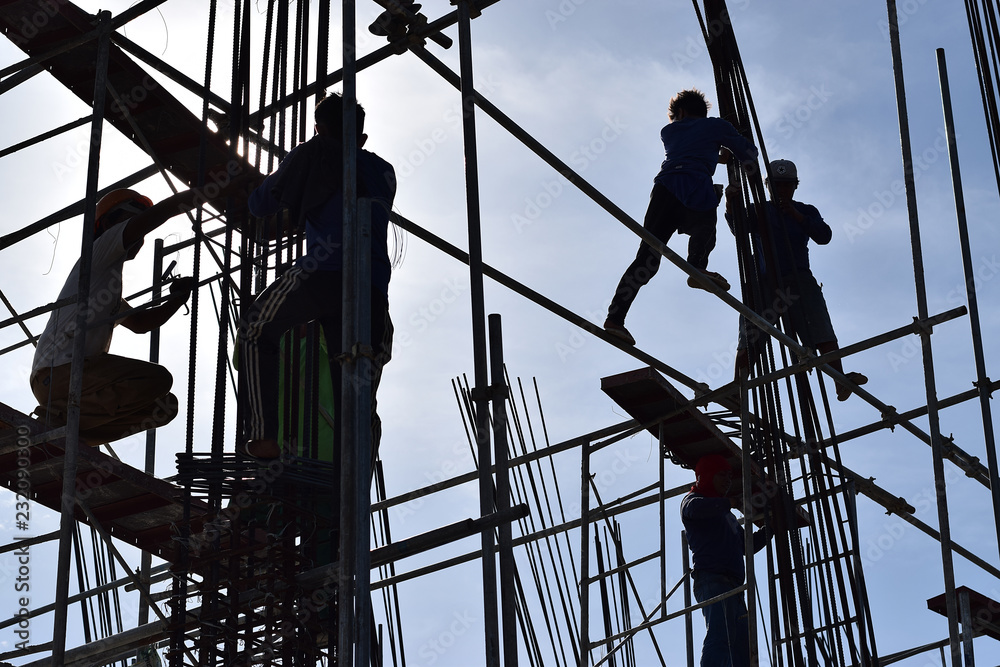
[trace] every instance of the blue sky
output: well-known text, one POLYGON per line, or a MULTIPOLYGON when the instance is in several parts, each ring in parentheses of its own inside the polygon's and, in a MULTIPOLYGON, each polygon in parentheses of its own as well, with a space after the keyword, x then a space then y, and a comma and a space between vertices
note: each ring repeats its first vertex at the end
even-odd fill
MULTIPOLYGON (((892 73, 884 5, 857 1, 839 2, 731 2, 730 9, 768 153, 797 162, 801 183, 795 198, 816 205, 834 231, 833 242, 810 253, 843 346, 907 324, 917 315, 892 73)), ((640 221, 662 154, 659 136, 670 97, 681 88, 699 87, 716 103, 711 66, 690 4, 630 0, 505 0, 473 22, 476 89, 631 216, 640 221)), ((995 360, 1000 297, 996 187, 964 12, 958 2, 915 0, 899 4, 901 34, 929 310, 933 315, 966 302, 944 132, 934 49, 947 54, 988 365, 995 360)), ((616 283, 635 251, 638 239, 482 113, 477 117, 484 261, 599 325, 616 283)), ((473 371, 468 270, 411 236, 389 291, 397 342, 379 394, 387 485, 392 496, 473 467, 450 380, 473 371)), ((394 163, 400 179, 395 211, 463 249, 467 246, 464 175, 458 93, 412 55, 391 58, 359 76, 358 94, 368 113, 369 148, 394 163)), ((557 442, 619 422, 625 416, 600 390, 600 377, 640 367, 642 363, 487 279, 486 308, 503 316, 506 364, 512 377, 538 381, 549 439, 557 442)), ((944 591, 939 544, 865 498, 860 498, 860 539, 880 654, 946 637, 945 619, 926 610, 925 600, 944 591)), ((737 319, 731 309, 708 293, 687 288, 682 272, 667 263, 637 300, 627 323, 641 348, 690 376, 717 386, 729 380, 737 319)), ((482 618, 478 564, 467 564, 400 587, 408 661, 420 665, 464 665, 482 662, 482 618)), ((77 130, 0 161, 9 192, 3 233, 22 227, 83 196, 86 130, 77 130)), ((930 448, 899 428, 843 443, 843 462, 918 508, 917 517, 936 528, 930 448)), ((0 287, 20 312, 53 300, 78 250, 80 220, 72 220, 4 251, 0 287)), ((173 0, 128 27, 126 34, 194 78, 203 78, 205 9, 202 2, 173 0)), ((901 412, 926 403, 918 340, 911 336, 856 355, 844 364, 869 375, 868 391, 901 412)), ((88 109, 43 74, 10 92, 1 112, 0 148, 87 114, 88 109)), ((946 463, 953 538, 995 565, 998 559, 988 491, 946 463)), ((592 466, 605 499, 624 495, 656 480, 656 444, 643 433, 596 455, 592 466)), ((938 326, 933 337, 938 396, 969 390, 976 376, 966 318, 938 326)), ((477 490, 470 484, 390 513, 396 539, 476 515, 477 490)), ((966 451, 985 460, 981 419, 972 403, 942 412, 940 429, 966 451)), ((26 412, 33 407, 26 381, 30 350, 5 355, 0 400, 26 412)), ((105 185, 148 164, 141 152, 109 129, 100 182, 105 185)), ((166 326, 163 362, 186 387, 188 318, 179 315, 166 326)), ((639 512, 622 521, 626 556, 637 559, 656 547, 648 536, 656 515, 639 512)), ((841 433, 879 419, 878 410, 854 398, 831 407, 841 433)), ((956 556, 956 581, 1000 600, 1000 586, 986 573, 956 556)), ((169 476, 184 433, 180 423, 161 429, 158 473, 169 476)), ((735 247, 723 227, 709 267, 737 282, 735 247)), ((668 503, 668 580, 680 570, 677 500, 668 503)), ((563 492, 579 489, 579 459, 577 453, 556 458, 563 492)), ((149 245, 126 272, 126 285, 139 290, 150 281, 149 245)), ((662 647, 679 656, 684 626, 675 620, 656 629, 662 647)), ((648 610, 659 589, 654 567, 635 571, 648 610)), ((402 570, 476 548, 470 540, 400 565, 402 570)), ((147 339, 121 332, 113 352, 146 355, 147 339)), ((981 638, 975 646, 981 664, 1000 663, 1000 649, 981 638)), ((199 407, 195 435, 207 450, 211 411, 199 407)), ((8 493, 0 521, 0 541, 9 541, 14 504, 8 493)), ((35 507, 32 531, 52 531, 59 519, 35 507)), ((161 229, 171 241, 191 237, 189 225, 179 220, 161 229)), ((125 441, 115 449, 125 460, 140 461, 142 446, 125 441)), ((445 0, 425 0, 423 9, 432 19, 451 10, 445 0)), ((457 71, 459 54, 431 45, 428 50, 457 71)), ((668 488, 691 480, 690 472, 667 466, 668 488)), ((107 0, 80 6, 122 12, 130 3, 107 0)), ((199 327, 211 356, 216 335, 207 318, 199 327)), ((357 10, 362 31, 377 9, 362 2, 357 10)), ((21 340, 19 331, 0 329, 0 348, 21 340)), ((19 61, 19 52, 2 42, 0 64, 19 61)), ((932 654, 898 663, 914 667, 937 664, 932 654)), ((213 86, 225 95, 229 81, 222 64, 213 86)), ((167 193, 161 179, 144 186, 155 199, 167 193)), ((636 652, 651 657, 648 639, 640 639, 636 652)), ((190 272, 191 256, 178 256, 179 269, 190 272)), ((0 616, 9 616, 7 594, 0 595, 0 616)), ((365 36, 362 54, 381 46, 365 36)), ((199 391, 211 390, 211 378, 198 378, 199 391)), ((41 620, 34 627, 39 642, 47 638, 41 620)), ((14 642, 0 630, 0 651, 14 642)), ((670 245, 683 253, 684 239, 670 245)))

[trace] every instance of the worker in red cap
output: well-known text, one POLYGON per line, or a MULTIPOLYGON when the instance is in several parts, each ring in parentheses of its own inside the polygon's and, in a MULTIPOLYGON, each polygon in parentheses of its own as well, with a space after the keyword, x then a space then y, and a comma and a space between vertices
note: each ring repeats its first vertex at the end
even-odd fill
MULTIPOLYGON (((180 192, 155 204, 147 197, 132 189, 115 189, 101 198, 96 207, 85 340, 79 435, 82 442, 92 446, 107 443, 170 422, 178 412, 177 398, 171 393, 172 375, 161 365, 108 353, 114 328, 119 324, 136 333, 145 333, 160 327, 187 301, 196 284, 193 278, 178 278, 171 283, 169 297, 159 306, 133 310, 123 298, 123 264, 137 255, 146 236, 171 218, 206 200, 197 189, 180 192)), ((40 406, 34 411, 48 428, 66 424, 71 364, 77 332, 75 296, 78 290, 80 267, 79 260, 71 270, 57 300, 73 299, 72 303, 54 310, 37 343, 30 376, 30 387, 40 406)), ((221 198, 235 187, 246 187, 234 179, 228 187, 217 190, 221 198)))
MULTIPOLYGON (((739 588, 745 580, 744 545, 744 530, 731 510, 740 499, 732 493, 733 467, 727 458, 716 453, 700 457, 695 467, 696 482, 681 503, 681 515, 692 557, 693 591, 699 603, 739 588)), ((742 667, 750 665, 747 611, 742 592, 702 608, 707 628, 702 650, 700 667, 742 667)), ((762 549, 770 538, 770 530, 765 527, 753 533, 754 553, 762 549)))

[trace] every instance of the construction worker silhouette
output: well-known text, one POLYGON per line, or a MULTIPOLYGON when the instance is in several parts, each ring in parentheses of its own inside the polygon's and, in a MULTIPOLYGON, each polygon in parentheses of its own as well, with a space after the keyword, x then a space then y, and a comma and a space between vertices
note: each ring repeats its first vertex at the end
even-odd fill
MULTIPOLYGON (((741 586, 745 579, 744 547, 745 541, 744 531, 731 509, 739 499, 730 496, 733 474, 732 464, 724 457, 716 453, 700 457, 695 467, 696 482, 681 503, 681 518, 692 554, 692 574, 694 595, 698 602, 709 600, 741 586)), ((706 630, 700 667, 746 667, 750 665, 747 610, 742 591, 720 601, 702 608, 706 623, 706 630)), ((762 528, 753 534, 754 553, 762 549, 770 538, 770 529, 762 528)))
MULTIPOLYGON (((252 193, 248 202, 251 213, 263 219, 289 209, 293 221, 304 219, 307 252, 291 267, 258 295, 244 316, 240 329, 240 374, 242 387, 248 403, 245 444, 240 446, 243 454, 262 459, 277 458, 281 453, 281 443, 277 442, 279 401, 278 365, 281 336, 292 327, 315 320, 322 325, 330 360, 329 367, 333 388, 334 450, 339 452, 341 408, 341 369, 336 357, 343 352, 342 334, 343 254, 343 149, 342 145, 343 99, 335 94, 324 98, 315 109, 316 136, 292 149, 271 175, 252 193)), ((358 137, 357 176, 358 196, 371 199, 371 306, 372 375, 361 380, 370 386, 372 398, 372 451, 376 453, 381 431, 375 399, 383 365, 390 359, 393 328, 388 309, 388 290, 391 268, 387 244, 389 214, 395 193, 395 172, 390 164, 375 154, 361 149, 368 137, 363 132, 365 112, 359 104, 356 109, 358 137)))
MULTIPOLYGON (((192 278, 178 278, 171 283, 168 298, 159 306, 133 310, 123 298, 123 264, 137 255, 147 235, 171 218, 190 209, 202 196, 193 189, 174 194, 156 205, 149 198, 131 189, 117 189, 108 193, 97 202, 87 315, 79 436, 87 445, 99 445, 169 423, 178 413, 178 399, 171 393, 172 375, 161 365, 109 353, 114 327, 121 325, 136 333, 147 333, 161 326, 187 301, 196 284, 192 278)), ((30 387, 40 406, 34 411, 48 426, 55 427, 65 423, 76 326, 76 302, 54 310, 39 339, 32 364, 30 387)), ((77 293, 80 269, 79 260, 74 266, 59 294, 59 300, 72 297, 77 293)), ((235 185, 235 181, 218 192, 222 197, 235 185)))
MULTIPOLYGON (((799 183, 796 166, 791 160, 779 159, 769 163, 769 175, 766 181, 771 197, 762 207, 769 247, 765 249, 760 218, 755 207, 744 210, 758 260, 759 275, 773 281, 776 273, 779 283, 764 286, 767 295, 775 294, 774 301, 761 310, 774 314, 773 319, 783 315, 802 345, 823 354, 838 350, 838 343, 821 287, 812 273, 809 262, 808 245, 810 240, 820 245, 827 245, 832 239, 832 231, 815 207, 792 199, 799 183), (778 271, 769 271, 766 259, 773 256, 778 271)), ((756 356, 760 331, 754 326, 750 332, 745 321, 741 316, 735 373, 738 379, 749 373, 750 349, 756 356)), ((735 235, 735 217, 744 213, 739 189, 733 186, 726 190, 727 220, 735 235)), ((836 389, 837 400, 844 401, 853 393, 849 385, 838 383, 836 389)), ((869 379, 861 373, 851 372, 845 376, 856 385, 864 385, 869 379)), ((836 360, 829 364, 843 374, 842 361, 836 360)))
MULTIPOLYGON (((716 243, 716 211, 722 194, 713 186, 712 179, 716 166, 727 154, 719 154, 723 146, 749 167, 757 157, 757 148, 724 119, 707 117, 709 105, 702 93, 693 89, 680 92, 670 101, 668 115, 671 122, 660 130, 666 157, 654 182, 643 224, 645 228, 666 244, 675 232, 689 235, 687 261, 721 289, 727 290, 731 287, 722 275, 707 270, 709 256, 716 243)), ((634 259, 621 278, 610 305, 604 329, 632 346, 636 342, 624 325, 625 318, 638 292, 657 273, 662 255, 643 241, 634 259)), ((690 276, 687 284, 698 289, 703 285, 690 276)))

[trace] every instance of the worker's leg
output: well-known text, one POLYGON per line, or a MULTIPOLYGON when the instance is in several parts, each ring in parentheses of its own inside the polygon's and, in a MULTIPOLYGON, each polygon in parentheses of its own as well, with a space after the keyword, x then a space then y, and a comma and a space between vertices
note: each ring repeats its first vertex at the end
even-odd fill
MULTIPOLYGON (((173 377, 164 367, 150 362, 107 354, 102 354, 85 360, 80 401, 80 436, 92 445, 108 442, 169 423, 178 412, 177 398, 170 392, 173 377)), ((50 417, 50 425, 61 425, 65 423, 71 363, 49 369, 44 369, 31 378, 33 392, 50 417)))
MULTIPOLYGON (((377 404, 376 395, 383 367, 391 359, 393 327, 389 313, 386 295, 373 291, 371 298, 370 339, 372 351, 372 356, 367 373, 359 377, 360 388, 370 392, 371 406, 372 458, 376 457, 381 435, 381 421, 377 414, 377 404)), ((336 356, 348 352, 342 341, 342 315, 340 303, 330 308, 322 323, 329 356, 330 373, 333 384, 334 408, 334 456, 339 457, 341 433, 340 424, 342 393, 342 367, 336 356)))
POLYGON ((725 611, 729 649, 732 667, 750 667, 748 624, 748 613, 742 592, 725 600, 725 611))
POLYGON ((276 441, 278 424, 278 364, 280 339, 283 333, 297 324, 324 317, 331 307, 340 308, 340 292, 331 286, 331 275, 338 272, 308 271, 294 267, 281 276, 258 296, 245 315, 240 327, 241 383, 247 403, 246 438, 251 441, 276 441))
MULTIPOLYGON (((704 639, 700 663, 701 667, 717 667, 730 665, 729 626, 727 619, 727 604, 725 600, 702 608, 706 624, 706 634, 704 639)), ((734 586, 728 577, 710 572, 695 571, 693 591, 698 602, 702 602, 731 590, 734 586)))
MULTIPOLYGON (((784 280, 789 303, 788 314, 795 331, 804 346, 825 354, 839 349, 836 335, 829 314, 827 305, 820 286, 810 271, 794 273, 784 280)), ((858 372, 845 373, 840 359, 830 362, 830 366, 846 376, 856 385, 862 385, 869 381, 867 377, 858 372)), ((836 383, 836 392, 838 400, 845 401, 853 392, 847 384, 836 383)))
POLYGON ((716 210, 702 211, 691 209, 685 209, 684 226, 680 229, 689 236, 687 261, 693 266, 704 271, 708 265, 709 256, 716 244, 717 236, 716 228, 717 224, 716 210))
MULTIPOLYGON (((619 283, 608 311, 608 320, 620 325, 624 323, 627 314, 640 288, 647 284, 656 273, 659 267, 661 254, 642 241, 633 261, 626 270, 619 283)), ((665 244, 677 229, 677 212, 682 206, 675 196, 663 186, 656 184, 652 190, 643 226, 665 244)))

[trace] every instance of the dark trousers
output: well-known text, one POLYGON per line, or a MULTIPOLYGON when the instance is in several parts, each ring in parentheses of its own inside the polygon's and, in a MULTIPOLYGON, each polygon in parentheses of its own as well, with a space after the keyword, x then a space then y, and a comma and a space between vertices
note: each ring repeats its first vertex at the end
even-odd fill
MULTIPOLYGON (((285 332, 297 325, 316 320, 322 325, 327 345, 334 400, 334 450, 339 453, 341 409, 341 366, 336 357, 345 351, 342 339, 342 274, 338 271, 307 271, 294 266, 281 276, 258 296, 245 315, 240 328, 241 384, 247 403, 246 436, 250 439, 276 439, 278 431, 280 339, 285 332)), ((371 337, 373 352, 370 375, 359 380, 370 387, 372 399, 372 438, 373 456, 377 449, 381 433, 381 423, 376 412, 375 396, 383 367, 391 357, 392 328, 386 297, 374 290, 371 297, 371 337)))
MULTIPOLYGON (((178 400, 170 391, 173 379, 167 368, 154 363, 104 353, 84 360, 82 389, 80 397, 79 436, 90 446, 107 443, 169 423, 178 414, 178 400)), ((30 387, 42 410, 38 410, 49 427, 65 425, 70 378, 71 363, 54 367, 40 369, 30 377, 30 387)))
MULTIPOLYGON (((716 243, 716 210, 702 211, 690 209, 683 205, 671 191, 659 184, 654 184, 645 216, 643 226, 665 244, 675 232, 689 235, 687 261, 696 268, 703 270, 708 267, 708 258, 716 243)), ((635 258, 622 276, 608 311, 608 319, 623 325, 626 316, 640 288, 647 284, 658 270, 662 255, 643 241, 635 258)))
MULTIPOLYGON (((742 592, 702 608, 706 624, 706 631, 700 663, 700 667, 749 667, 750 662, 749 653, 748 614, 742 592)), ((693 574, 694 584, 694 594, 697 601, 702 602, 727 592, 739 586, 743 582, 720 574, 695 570, 693 574)))

